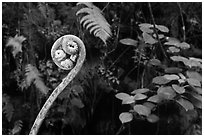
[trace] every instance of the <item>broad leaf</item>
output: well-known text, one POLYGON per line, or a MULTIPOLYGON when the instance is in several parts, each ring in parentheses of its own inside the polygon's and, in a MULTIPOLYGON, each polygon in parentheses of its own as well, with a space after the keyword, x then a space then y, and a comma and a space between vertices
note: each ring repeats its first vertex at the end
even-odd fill
POLYGON ((189 78, 195 79, 201 82, 202 81, 202 77, 201 74, 197 73, 199 72, 191 71, 187 71, 186 73, 189 78))
POLYGON ((193 90, 199 94, 202 94, 202 88, 192 86, 193 90))
POLYGON ((160 66, 161 65, 161 61, 157 59, 151 59, 149 62, 149 64, 156 66, 160 66))
POLYGON ((185 92, 185 88, 183 87, 178 86, 180 85, 172 84, 172 88, 179 94, 183 94, 185 92))
POLYGON ((202 102, 202 96, 198 94, 191 92, 193 93, 190 93, 194 98, 202 102))
POLYGON ((165 87, 160 87, 157 91, 157 93, 161 98, 170 100, 174 98, 176 95, 175 91, 171 88, 173 87, 167 86, 165 87))
POLYGON ((157 28, 162 32, 169 32, 169 29, 166 27, 162 25, 156 25, 156 29, 157 28))
POLYGON ((152 44, 154 44, 158 41, 156 40, 150 35, 144 32, 143 31, 143 35, 142 33, 145 43, 152 44))
POLYGON ((190 100, 193 104, 195 107, 202 109, 202 96, 194 93, 192 94, 191 92, 192 98, 191 96, 190 100))
POLYGON ((149 28, 153 27, 153 25, 148 23, 142 23, 138 25, 141 27, 149 28))
POLYGON ((121 43, 125 45, 128 45, 137 46, 138 43, 139 42, 130 38, 124 38, 126 39, 121 39, 120 42, 121 43))
POLYGON ((147 107, 143 105, 135 105, 134 107, 134 111, 138 113, 140 115, 148 116, 151 112, 151 110, 147 107))
POLYGON ((190 60, 196 61, 202 63, 202 59, 199 58, 189 57, 190 60))
POLYGON ((165 73, 171 73, 169 74, 175 73, 179 73, 183 70, 181 68, 175 67, 169 67, 171 68, 166 68, 165 71, 165 73))
POLYGON ((184 42, 180 43, 178 43, 174 46, 181 48, 182 49, 186 49, 190 48, 190 45, 188 43, 184 42))
POLYGON ((200 81, 196 80, 198 79, 188 78, 187 81, 190 85, 197 87, 201 87, 201 85, 200 81))
POLYGON ((159 121, 159 117, 153 114, 152 114, 147 117, 147 121, 151 122, 149 123, 154 123, 159 121))
POLYGON ((131 92, 131 94, 144 93, 148 92, 150 90, 146 88, 141 88, 143 89, 137 89, 131 92))
POLYGON ((130 95, 126 93, 118 93, 114 96, 117 98, 121 100, 124 100, 130 97, 130 95))
POLYGON ((149 97, 147 101, 155 103, 158 103, 162 101, 162 98, 158 95, 154 95, 150 97, 149 97))
POLYGON ((173 57, 169 57, 174 61, 178 61, 177 62, 181 61, 185 63, 186 62, 188 62, 188 59, 184 57, 180 56, 171 56, 173 57))
POLYGON ((141 26, 143 27, 140 27, 140 29, 142 32, 149 33, 153 33, 153 30, 149 28, 145 27, 141 26))
POLYGON ((190 59, 187 61, 183 63, 191 68, 193 67, 197 67, 202 68, 202 64, 198 61, 197 61, 190 59))
POLYGON ((123 98, 122 104, 131 104, 135 102, 135 98, 132 96, 130 96, 126 98, 124 100, 123 98))
POLYGON ((147 96, 143 94, 139 93, 137 93, 134 97, 135 100, 142 100, 147 98, 147 96))
MULTIPOLYGON (((161 39, 165 37, 163 34, 158 34, 159 39, 161 39)), ((153 37, 156 38, 156 34, 153 34, 153 37)))
POLYGON ((151 110, 156 106, 156 105, 150 102, 146 102, 142 104, 147 107, 151 110))
POLYGON ((176 53, 180 52, 180 49, 172 46, 168 48, 168 52, 171 53, 176 53))
POLYGON ((153 77, 152 83, 159 84, 160 85, 169 83, 171 80, 169 80, 162 76, 158 76, 154 78, 153 77))
POLYGON ((195 109, 194 108, 193 104, 187 100, 182 98, 179 99, 175 101, 182 106, 186 111, 191 110, 195 109))
POLYGON ((130 113, 128 112, 124 112, 120 114, 119 117, 119 118, 122 123, 126 123, 132 121, 133 117, 134 116, 130 113))
POLYGON ((180 79, 178 75, 173 74, 169 75, 167 74, 163 76, 165 78, 171 81, 172 80, 176 80, 180 79))
POLYGON ((180 43, 180 41, 179 40, 175 38, 167 37, 167 41, 169 41, 164 43, 166 45, 171 45, 175 46, 175 45, 180 43))

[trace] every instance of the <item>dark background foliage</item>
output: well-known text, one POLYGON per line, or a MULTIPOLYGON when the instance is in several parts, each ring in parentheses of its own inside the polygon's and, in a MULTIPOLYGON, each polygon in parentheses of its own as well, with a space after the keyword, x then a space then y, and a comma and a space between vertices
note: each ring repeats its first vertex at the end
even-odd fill
MULTIPOLYGON (((167 3, 151 3, 152 14, 147 3, 128 3, 124 2, 110 3, 105 3, 97 2, 93 4, 99 8, 110 25, 113 35, 107 42, 106 47, 101 40, 82 27, 79 22, 80 17, 76 16, 76 12, 84 6, 76 6, 76 3, 52 2, 53 3, 35 2, 37 3, 4 2, 2 5, 2 87, 3 106, 2 119, 2 134, 28 134, 33 123, 44 102, 54 89, 68 73, 60 69, 53 63, 50 53, 51 48, 56 39, 67 34, 72 34, 80 37, 86 46, 87 57, 82 69, 74 80, 65 89, 54 103, 40 129, 39 134, 146 134, 201 134, 201 109, 197 108, 187 112, 177 105, 172 101, 165 101, 161 103, 155 111, 159 116, 159 121, 154 123, 149 122, 142 117, 137 116, 129 123, 121 124, 119 116, 122 112, 131 110, 131 106, 121 105, 121 101, 114 96, 119 92, 129 93, 136 89, 147 87, 152 90, 155 90, 156 86, 152 85, 152 79, 163 72, 162 68, 144 66, 146 60, 136 60, 141 56, 136 54, 135 47, 122 44, 120 40, 126 38, 136 39, 139 45, 145 45, 141 39, 141 32, 138 25, 142 23, 148 23, 153 24, 151 13, 154 17, 155 23, 163 25, 169 28, 169 33, 165 34, 166 37, 173 37, 190 44, 190 48, 180 53, 182 56, 189 57, 202 58, 202 3, 167 3), (16 50, 14 46, 8 46, 9 38, 14 38, 17 34, 17 44, 19 41, 19 37, 22 36, 27 39, 21 41, 22 52, 18 52, 14 57, 12 51, 16 50), (185 25, 185 32, 182 30, 185 25)), ((175 63, 166 62, 161 50, 162 49, 156 48, 156 53, 153 48, 146 47, 140 51, 150 58, 157 58, 166 65, 170 66, 175 63)), ((181 65, 176 66, 186 71, 188 70, 181 65)), ((194 70, 201 73, 201 70, 194 70)), ((10 44, 15 46, 15 42, 10 44)))

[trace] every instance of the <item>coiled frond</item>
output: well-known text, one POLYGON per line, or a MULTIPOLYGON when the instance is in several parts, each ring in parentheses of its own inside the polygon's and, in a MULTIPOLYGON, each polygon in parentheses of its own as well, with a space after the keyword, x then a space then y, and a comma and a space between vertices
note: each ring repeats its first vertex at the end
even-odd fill
POLYGON ((110 30, 110 25, 106 20, 103 15, 101 10, 95 6, 91 3, 80 3, 76 4, 78 5, 82 4, 86 6, 85 8, 81 8, 76 14, 76 15, 83 14, 87 14, 80 19, 80 24, 82 24, 84 28, 85 28, 90 31, 89 32, 94 34, 94 36, 98 37, 106 44, 107 39, 111 37, 112 35, 111 28, 110 30))

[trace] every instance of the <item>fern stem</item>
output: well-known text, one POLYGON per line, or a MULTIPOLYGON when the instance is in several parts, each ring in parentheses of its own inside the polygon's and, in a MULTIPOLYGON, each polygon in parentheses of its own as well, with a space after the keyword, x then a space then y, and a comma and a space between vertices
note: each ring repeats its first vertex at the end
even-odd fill
MULTIPOLYGON (((46 115, 53 103, 56 99, 58 96, 64 89, 74 78, 77 75, 81 68, 85 59, 86 55, 85 47, 82 41, 78 40, 77 38, 73 38, 73 36, 67 36, 70 37, 78 42, 79 49, 79 53, 76 65, 75 66, 62 81, 57 87, 51 94, 47 100, 38 114, 38 115, 33 125, 29 134, 31 135, 35 135, 37 134, 40 127, 46 115)), ((54 52, 53 50, 52 52, 54 52)))

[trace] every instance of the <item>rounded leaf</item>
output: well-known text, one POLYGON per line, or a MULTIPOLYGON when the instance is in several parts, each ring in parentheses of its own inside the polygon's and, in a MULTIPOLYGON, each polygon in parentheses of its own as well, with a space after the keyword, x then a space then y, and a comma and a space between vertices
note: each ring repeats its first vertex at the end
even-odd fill
POLYGON ((162 76, 158 76, 154 78, 153 77, 152 83, 159 84, 160 85, 169 83, 171 80, 169 80, 162 76))
POLYGON ((133 96, 130 96, 128 97, 124 99, 123 98, 122 104, 131 104, 135 102, 135 100, 133 96))
POLYGON ((180 43, 179 43, 174 46, 178 47, 182 49, 186 49, 190 48, 190 45, 188 43, 184 42, 180 43))
POLYGON ((187 81, 190 85, 198 87, 201 87, 201 85, 200 81, 196 80, 198 79, 188 78, 187 81))
POLYGON ((124 38, 126 39, 121 39, 120 42, 121 43, 125 45, 128 45, 137 46, 138 41, 134 40, 130 38, 124 38))
POLYGON ((175 73, 179 73, 183 70, 177 67, 170 67, 165 69, 165 73, 170 73, 171 74, 175 73))
POLYGON ((149 28, 145 27, 141 26, 143 27, 140 27, 140 29, 142 32, 149 33, 153 33, 153 30, 149 28))
POLYGON ((171 53, 176 53, 180 52, 180 49, 172 46, 168 48, 168 52, 171 53))
POLYGON ((163 44, 168 45, 174 45, 175 47, 175 45, 180 43, 180 41, 178 39, 170 37, 167 37, 166 40, 168 41, 163 44))
POLYGON ((193 104, 187 100, 182 98, 179 99, 175 101, 182 106, 186 111, 191 110, 195 109, 194 108, 193 104))
POLYGON ((128 112, 124 112, 120 114, 119 117, 119 118, 122 123, 126 123, 132 121, 133 117, 134 116, 130 113, 128 112))
POLYGON ((115 95, 115 97, 121 100, 124 100, 130 97, 130 95, 126 93, 119 93, 115 95))
POLYGON ((145 42, 146 43, 150 44, 154 44, 158 41, 156 40, 150 35, 144 32, 143 33, 142 36, 143 34, 143 38, 145 42))
POLYGON ((131 94, 144 93, 148 92, 150 90, 146 88, 140 88, 142 89, 137 89, 131 92, 131 94))
POLYGON ((188 63, 188 59, 184 57, 180 56, 171 56, 173 57, 169 57, 174 61, 178 61, 177 62, 181 61, 185 64, 187 61, 188 63))
POLYGON ((134 107, 134 111, 138 113, 140 115, 148 116, 151 112, 151 110, 147 107, 143 105, 135 105, 134 107))
POLYGON ((139 93, 137 93, 134 97, 135 100, 142 100, 147 98, 147 96, 143 94, 139 93))
POLYGON ((169 29, 166 27, 162 25, 156 25, 156 28, 160 30, 162 32, 169 32, 169 29))
POLYGON ((173 84, 172 87, 177 93, 182 94, 185 92, 185 88, 183 87, 178 86, 180 85, 173 84))
POLYGON ((156 66, 160 66, 161 65, 161 61, 157 59, 151 59, 149 62, 149 64, 156 66))
POLYGON ((156 105, 150 102, 146 102, 142 104, 147 107, 151 110, 156 106, 156 105))
POLYGON ((147 101, 155 103, 158 103, 162 100, 160 96, 156 95, 149 97, 147 101))
POLYGON ((202 77, 201 74, 197 73, 199 72, 191 71, 187 71, 186 73, 189 78, 195 79, 201 82, 202 81, 202 77))
POLYGON ((147 121, 151 122, 149 123, 154 123, 159 121, 159 117, 153 114, 152 114, 147 117, 147 121))
POLYGON ((153 27, 153 25, 148 23, 142 23, 138 25, 141 27, 149 28, 153 27))
POLYGON ((178 75, 173 74, 169 75, 167 74, 163 76, 165 78, 169 80, 176 80, 180 79, 178 75))
POLYGON ((164 99, 173 99, 176 95, 175 91, 171 88, 173 87, 167 86, 165 87, 160 87, 157 92, 160 97, 164 99))

